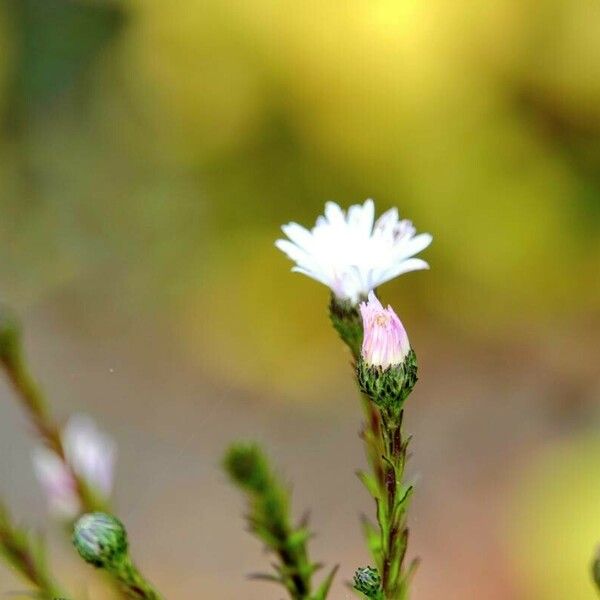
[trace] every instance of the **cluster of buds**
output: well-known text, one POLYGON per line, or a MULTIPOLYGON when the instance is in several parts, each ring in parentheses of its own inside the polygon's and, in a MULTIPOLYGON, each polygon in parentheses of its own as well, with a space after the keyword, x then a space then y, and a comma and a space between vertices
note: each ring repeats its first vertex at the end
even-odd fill
POLYGON ((360 303, 360 311, 363 321, 364 334, 360 358, 357 363, 357 377, 360 388, 380 409, 393 414, 398 412, 417 382, 417 365, 415 353, 411 348, 407 334, 401 321, 391 307, 384 308, 373 292, 370 291, 367 302, 360 303))

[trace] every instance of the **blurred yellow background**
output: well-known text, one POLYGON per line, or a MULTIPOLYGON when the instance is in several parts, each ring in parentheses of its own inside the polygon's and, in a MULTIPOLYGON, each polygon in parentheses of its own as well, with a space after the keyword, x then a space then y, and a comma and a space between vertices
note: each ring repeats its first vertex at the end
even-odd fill
MULTIPOLYGON (((435 239, 424 255, 432 271, 409 274, 381 288, 382 297, 396 306, 420 359, 422 379, 407 417, 414 437, 412 470, 419 483, 412 518, 413 551, 424 559, 415 583, 414 600, 584 600, 594 598, 588 563, 600 533, 600 6, 596 0, 500 0, 490 3, 461 0, 180 1, 6 0, 0 6, 0 297, 24 318, 32 361, 61 415, 85 410, 115 435, 120 447, 117 502, 140 562, 170 598, 277 599, 279 589, 243 578, 267 564, 257 543, 243 531, 242 504, 219 470, 219 458, 228 441, 239 436, 263 441, 294 485, 297 514, 309 506, 319 535, 313 544, 315 558, 342 565, 332 599, 351 597, 343 583, 366 558, 356 515, 371 508, 352 471, 364 461, 356 435, 360 417, 345 353, 326 319, 327 289, 289 271, 290 262, 272 246, 282 223, 293 220, 312 226, 327 199, 347 206, 373 196, 379 212, 393 205, 435 239)), ((41 523, 44 505, 30 471, 27 426, 5 385, 0 404, 0 492, 25 520, 41 523)), ((82 590, 88 574, 57 539, 53 558, 82 590)), ((0 591, 20 589, 10 573, 0 569, 0 591)))

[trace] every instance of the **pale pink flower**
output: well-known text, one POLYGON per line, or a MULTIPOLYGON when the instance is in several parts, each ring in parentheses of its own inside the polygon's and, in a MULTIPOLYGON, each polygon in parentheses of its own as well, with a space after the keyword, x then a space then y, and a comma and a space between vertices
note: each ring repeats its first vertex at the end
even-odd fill
POLYGON ((34 449, 32 457, 35 474, 44 492, 50 511, 54 514, 65 519, 72 518, 78 515, 81 507, 75 482, 69 470, 55 452, 41 446, 34 449))
POLYGON ((361 355, 367 365, 380 367, 384 369, 403 363, 411 349, 408 336, 402 323, 390 305, 385 309, 372 291, 368 294, 368 301, 360 304, 360 310, 363 322, 364 334, 361 355))
POLYGON ((83 415, 75 415, 70 418, 61 435, 66 459, 70 470, 53 451, 45 447, 35 448, 33 455, 33 462, 36 475, 46 495, 50 510, 57 515, 67 518, 76 517, 81 508, 76 485, 70 469, 97 493, 102 499, 108 499, 112 491, 116 453, 116 444, 109 436, 99 430, 91 418, 83 415))
POLYGON ((349 300, 355 304, 378 286, 404 273, 429 268, 428 262, 413 257, 432 243, 432 237, 429 233, 416 234, 416 230, 411 221, 399 218, 398 210, 393 208, 384 213, 375 221, 375 210, 373 201, 369 199, 361 205, 353 205, 345 212, 334 202, 326 202, 324 216, 319 216, 311 231, 294 222, 285 225, 281 228, 289 239, 276 240, 276 246, 297 264, 292 270, 306 275, 328 286, 338 299, 349 300))

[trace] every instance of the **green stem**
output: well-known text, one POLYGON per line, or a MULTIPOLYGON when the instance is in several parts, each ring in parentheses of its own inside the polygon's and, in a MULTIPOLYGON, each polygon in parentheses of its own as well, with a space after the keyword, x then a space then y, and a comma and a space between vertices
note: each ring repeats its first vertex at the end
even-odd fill
POLYGON ((408 541, 407 512, 411 489, 403 483, 407 455, 408 441, 403 438, 402 429, 403 412, 394 413, 382 410, 382 436, 384 453, 381 457, 381 467, 384 472, 385 486, 380 504, 379 519, 381 538, 381 575, 384 600, 405 600, 408 596, 408 588, 411 570, 404 565, 408 541))
POLYGON ((242 489, 247 496, 249 504, 249 513, 247 517, 251 532, 264 542, 268 550, 278 557, 278 562, 274 566, 277 572, 276 576, 265 576, 270 580, 275 580, 283 585, 293 600, 301 600, 322 599, 326 597, 333 574, 328 577, 316 593, 313 589, 312 576, 318 565, 310 561, 307 544, 310 536, 306 519, 297 526, 293 526, 290 511, 290 500, 289 491, 271 467, 266 456, 259 447, 253 444, 238 443, 231 446, 225 456, 224 467, 234 483, 242 489))
POLYGON ((41 598, 52 600, 56 598, 64 598, 63 594, 53 580, 46 567, 39 553, 34 550, 30 539, 25 532, 11 525, 9 518, 4 508, 0 505, 0 553, 5 558, 6 562, 26 580, 37 589, 41 598))
POLYGON ((2 362, 8 378, 21 402, 38 436, 43 443, 58 456, 70 473, 75 483, 83 512, 103 511, 107 508, 90 489, 86 482, 76 474, 67 460, 59 429, 52 417, 43 393, 26 367, 20 343, 16 342, 13 346, 11 352, 2 354, 2 362))
POLYGON ((378 409, 366 394, 361 395, 365 421, 360 435, 365 445, 365 454, 374 477, 380 489, 385 489, 385 470, 382 464, 381 458, 384 453, 384 446, 381 415, 378 409))
POLYGON ((123 560, 114 567, 107 570, 118 582, 127 597, 137 600, 162 600, 162 597, 146 579, 141 574, 128 555, 126 555, 123 560))

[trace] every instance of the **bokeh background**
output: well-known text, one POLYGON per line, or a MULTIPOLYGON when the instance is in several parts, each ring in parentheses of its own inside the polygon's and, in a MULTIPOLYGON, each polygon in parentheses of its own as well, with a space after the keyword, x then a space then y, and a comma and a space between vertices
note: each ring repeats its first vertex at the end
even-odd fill
MULTIPOLYGON (((294 220, 310 226, 329 198, 347 206, 373 196, 380 212, 393 205, 436 239, 424 254, 432 271, 407 274, 379 290, 400 312, 420 359, 422 380, 412 397, 407 423, 414 436, 411 471, 418 483, 412 514, 412 551, 424 559, 415 581, 414 600, 584 600, 596 597, 588 578, 589 562, 600 533, 600 4, 595 0, 343 0, 192 0, 164 1, 4 0, 0 5, 0 296, 24 318, 30 360, 60 416, 87 411, 119 441, 116 505, 129 528, 136 559, 171 599, 277 600, 282 592, 267 583, 247 582, 245 575, 268 568, 259 544, 243 531, 243 503, 218 469, 227 442, 240 436, 264 443, 293 485, 296 515, 309 508, 318 535, 312 544, 314 558, 342 565, 331 599, 351 598, 343 583, 366 558, 356 517, 372 508, 352 471, 364 463, 357 435, 360 417, 346 354, 327 323, 327 289, 290 271, 290 262, 273 247, 281 223, 294 220)), ((20 518, 48 531, 53 561, 75 588, 93 599, 109 597, 74 558, 57 527, 44 524, 45 506, 29 465, 34 441, 7 385, 0 386, 0 492, 20 518)), ((0 588, 4 593, 23 586, 0 566, 0 588)))

